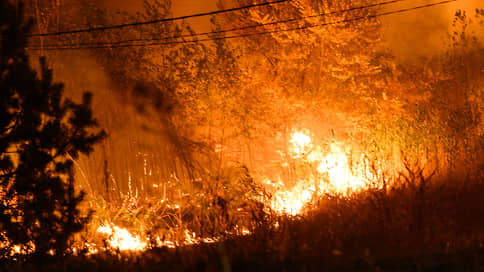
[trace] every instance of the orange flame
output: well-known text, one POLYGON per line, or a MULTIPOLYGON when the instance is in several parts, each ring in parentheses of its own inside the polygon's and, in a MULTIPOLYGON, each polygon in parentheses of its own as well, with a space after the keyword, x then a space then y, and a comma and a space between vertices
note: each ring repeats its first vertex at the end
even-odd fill
POLYGON ((141 251, 146 249, 148 244, 147 239, 142 239, 140 236, 131 234, 128 230, 119 227, 112 224, 108 225, 101 225, 97 230, 98 232, 108 236, 108 240, 107 241, 112 248, 118 249, 122 251, 128 250, 133 251, 141 251))
MULTIPOLYGON (((348 157, 342 146, 336 143, 332 143, 329 147, 329 151, 324 153, 321 147, 313 144, 310 136, 306 133, 302 131, 293 132, 289 141, 292 145, 289 150, 292 158, 315 166, 315 174, 309 174, 303 177, 299 177, 295 186, 288 190, 281 189, 274 193, 271 205, 272 209, 279 213, 284 214, 296 215, 302 213, 304 208, 311 200, 314 196, 319 197, 326 193, 335 193, 346 194, 366 188, 369 179, 373 177, 366 167, 366 162, 362 156, 350 166, 348 157)), ((275 185, 270 181, 266 181, 265 183, 275 185)))
MULTIPOLYGON (((107 241, 110 248, 117 249, 121 251, 142 251, 147 249, 149 245, 149 240, 148 238, 133 234, 126 229, 122 228, 111 223, 99 226, 97 232, 107 236, 107 241)), ((213 243, 217 241, 217 238, 203 238, 203 239, 196 237, 196 234, 186 229, 184 230, 185 240, 180 243, 164 240, 157 236, 154 240, 156 246, 174 248, 179 244, 182 245, 188 245, 204 243, 213 243)), ((89 244, 89 253, 98 253, 97 245, 93 244, 89 244)), ((245 230, 243 230, 243 234, 247 234, 245 230)))

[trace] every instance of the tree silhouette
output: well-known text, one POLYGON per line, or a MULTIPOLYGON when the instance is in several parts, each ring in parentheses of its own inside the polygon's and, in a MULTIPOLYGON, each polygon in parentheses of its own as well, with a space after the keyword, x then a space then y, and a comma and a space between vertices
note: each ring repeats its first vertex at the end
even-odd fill
POLYGON ((84 192, 77 193, 74 186, 73 161, 80 153, 87 154, 92 150, 92 146, 104 137, 105 133, 97 128, 97 124, 92 115, 90 104, 92 96, 89 92, 84 94, 82 103, 78 104, 63 97, 63 84, 53 83, 52 71, 48 68, 44 58, 40 58, 40 74, 31 68, 25 48, 29 31, 32 24, 30 20, 25 20, 22 15, 22 5, 15 7, 6 0, 0 0, 0 161, 0 243, 4 256, 10 254, 13 245, 19 245, 22 251, 38 255, 44 255, 52 251, 59 255, 65 253, 70 244, 70 239, 74 233, 79 232, 87 222, 89 216, 81 215, 79 205, 84 196, 84 192))

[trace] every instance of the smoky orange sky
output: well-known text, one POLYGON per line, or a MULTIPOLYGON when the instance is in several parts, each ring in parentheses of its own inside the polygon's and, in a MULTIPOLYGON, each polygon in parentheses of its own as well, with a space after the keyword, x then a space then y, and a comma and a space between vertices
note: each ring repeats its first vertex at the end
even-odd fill
MULTIPOLYGON (((484 8, 484 0, 459 0, 455 2, 438 6, 382 17, 382 21, 384 25, 384 35, 386 44, 397 56, 408 57, 416 57, 427 56, 439 53, 444 49, 448 40, 447 35, 451 30, 452 22, 455 12, 459 9, 466 10, 468 14, 473 16, 475 8, 484 8)), ((173 0, 173 16, 179 16, 212 11, 217 10, 216 0, 173 0)), ((99 2, 101 6, 110 9, 122 9, 130 11, 141 11, 143 7, 143 0, 104 0, 99 2)), ((424 4, 439 2, 440 0, 410 0, 390 5, 385 7, 384 11, 411 7, 424 4)), ((209 29, 209 22, 208 18, 201 18, 188 20, 196 31, 205 31, 209 29)), ((475 34, 482 38, 484 31, 475 34)))
MULTIPOLYGON (((388 16, 381 17, 384 25, 384 35, 387 46, 394 52, 396 56, 409 57, 414 57, 429 56, 440 53, 447 45, 449 41, 448 37, 448 33, 452 32, 452 22, 457 9, 465 10, 469 16, 475 16, 475 8, 484 8, 484 0, 461 0, 447 4, 388 16)), ((392 6, 389 10, 410 7, 430 3, 435 3, 441 0, 424 1, 420 0, 409 0, 392 6)), ((482 40, 484 32, 482 26, 474 29, 475 35, 482 40)))
MULTIPOLYGON (((175 16, 191 14, 204 12, 216 10, 216 4, 217 0, 172 0, 173 12, 175 16)), ((142 10, 144 0, 125 0, 121 1, 117 0, 104 0, 99 2, 102 6, 107 8, 114 9, 118 8, 123 9, 129 9, 133 11, 138 11, 142 10)))

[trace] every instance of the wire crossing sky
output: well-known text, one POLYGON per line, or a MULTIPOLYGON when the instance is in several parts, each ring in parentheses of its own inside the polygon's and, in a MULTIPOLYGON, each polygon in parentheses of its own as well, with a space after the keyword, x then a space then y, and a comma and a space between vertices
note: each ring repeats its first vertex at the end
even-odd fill
POLYGON ((271 5, 278 4, 291 1, 292 0, 278 0, 276 1, 259 3, 259 4, 248 5, 240 7, 209 12, 182 16, 149 21, 141 22, 137 22, 115 25, 89 28, 74 30, 63 31, 47 33, 41 33, 26 35, 29 37, 35 37, 56 36, 60 35, 82 33, 96 31, 101 31, 136 26, 153 24, 157 23, 168 22, 187 19, 192 18, 202 17, 225 13, 258 7, 271 5))
MULTIPOLYGON (((166 37, 155 39, 142 39, 121 41, 112 43, 83 43, 73 44, 47 45, 43 47, 36 46, 27 48, 33 50, 63 50, 86 49, 112 48, 131 47, 163 45, 191 43, 227 39, 241 38, 254 36, 293 31, 297 31, 306 29, 356 21, 407 12, 420 9, 432 7, 458 1, 459 0, 446 0, 443 1, 422 5, 385 12, 373 15, 357 17, 331 22, 319 24, 308 25, 297 27, 269 31, 265 31, 236 35, 210 38, 175 41, 167 41, 161 42, 161 40, 174 39, 186 37, 194 37, 202 35, 217 34, 217 33, 241 30, 245 29, 248 27, 220 31, 216 31, 204 33, 166 37), (131 43, 135 41, 137 42, 142 41, 147 43, 131 43)), ((341 13, 357 9, 372 7, 370 6, 365 6, 363 7, 357 7, 330 13, 341 13)), ((295 20, 295 19, 273 22, 265 25, 282 23, 295 20)), ((403 1, 405 0, 395 0, 393 1, 379 3, 379 5, 403 1)), ((322 14, 318 15, 314 15, 301 18, 297 20, 300 20, 305 18, 328 15, 328 14, 322 14)), ((264 25, 259 25, 254 27, 262 26, 264 25)))
MULTIPOLYGON (((107 43, 101 43, 104 44, 115 45, 122 44, 130 42, 151 41, 156 41, 192 37, 207 36, 212 35, 245 30, 257 28, 265 26, 275 25, 284 23, 288 23, 300 21, 304 19, 311 18, 320 17, 337 14, 369 8, 386 5, 394 3, 408 1, 406 0, 393 0, 391 1, 383 2, 370 5, 359 6, 341 10, 323 13, 303 17, 271 22, 269 23, 251 25, 238 28, 234 28, 228 29, 204 32, 190 34, 186 34, 174 36, 168 36, 156 38, 148 38, 128 39, 120 41, 107 43)), ((93 43, 76 43, 79 46, 90 45, 93 43)), ((47 44, 45 47, 56 46, 47 44)))

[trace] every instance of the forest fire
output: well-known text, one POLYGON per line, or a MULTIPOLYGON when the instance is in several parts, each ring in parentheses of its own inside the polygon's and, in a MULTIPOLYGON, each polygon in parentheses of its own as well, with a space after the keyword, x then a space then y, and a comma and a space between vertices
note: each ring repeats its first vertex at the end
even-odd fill
MULTIPOLYGON (((357 164, 349 165, 349 158, 336 143, 332 143, 324 153, 323 148, 312 140, 309 129, 292 132, 289 142, 289 154, 292 159, 295 168, 306 168, 297 173, 297 182, 290 189, 286 188, 281 180, 276 184, 269 180, 262 182, 269 185, 276 185, 277 189, 273 193, 272 199, 269 205, 276 213, 293 216, 303 215, 307 206, 313 199, 321 197, 325 194, 348 194, 365 188, 367 180, 371 174, 364 168, 364 164, 357 164)), ((149 246, 149 239, 141 235, 136 235, 124 228, 115 225, 110 222, 97 227, 97 232, 101 234, 106 238, 109 248, 124 251, 143 251, 149 246)), ((175 247, 176 243, 186 245, 204 243, 211 243, 218 238, 203 239, 197 238, 195 233, 185 230, 183 234, 183 241, 162 241, 157 235, 153 240, 157 246, 175 247)), ((248 230, 239 231, 241 235, 251 234, 248 230)))
POLYGON ((484 266, 484 205, 484 64, 484 11, 476 0, 383 0, 379 1, 261 0, 148 0, 144 1, 84 0, 0 0, 0 263, 4 271, 89 271, 97 268, 111 271, 279 271, 283 270, 334 271, 377 270, 382 271, 454 268, 458 271, 480 271, 484 266), (197 12, 186 9, 196 2, 209 10, 197 12), (418 52, 413 47, 429 48, 418 52))

